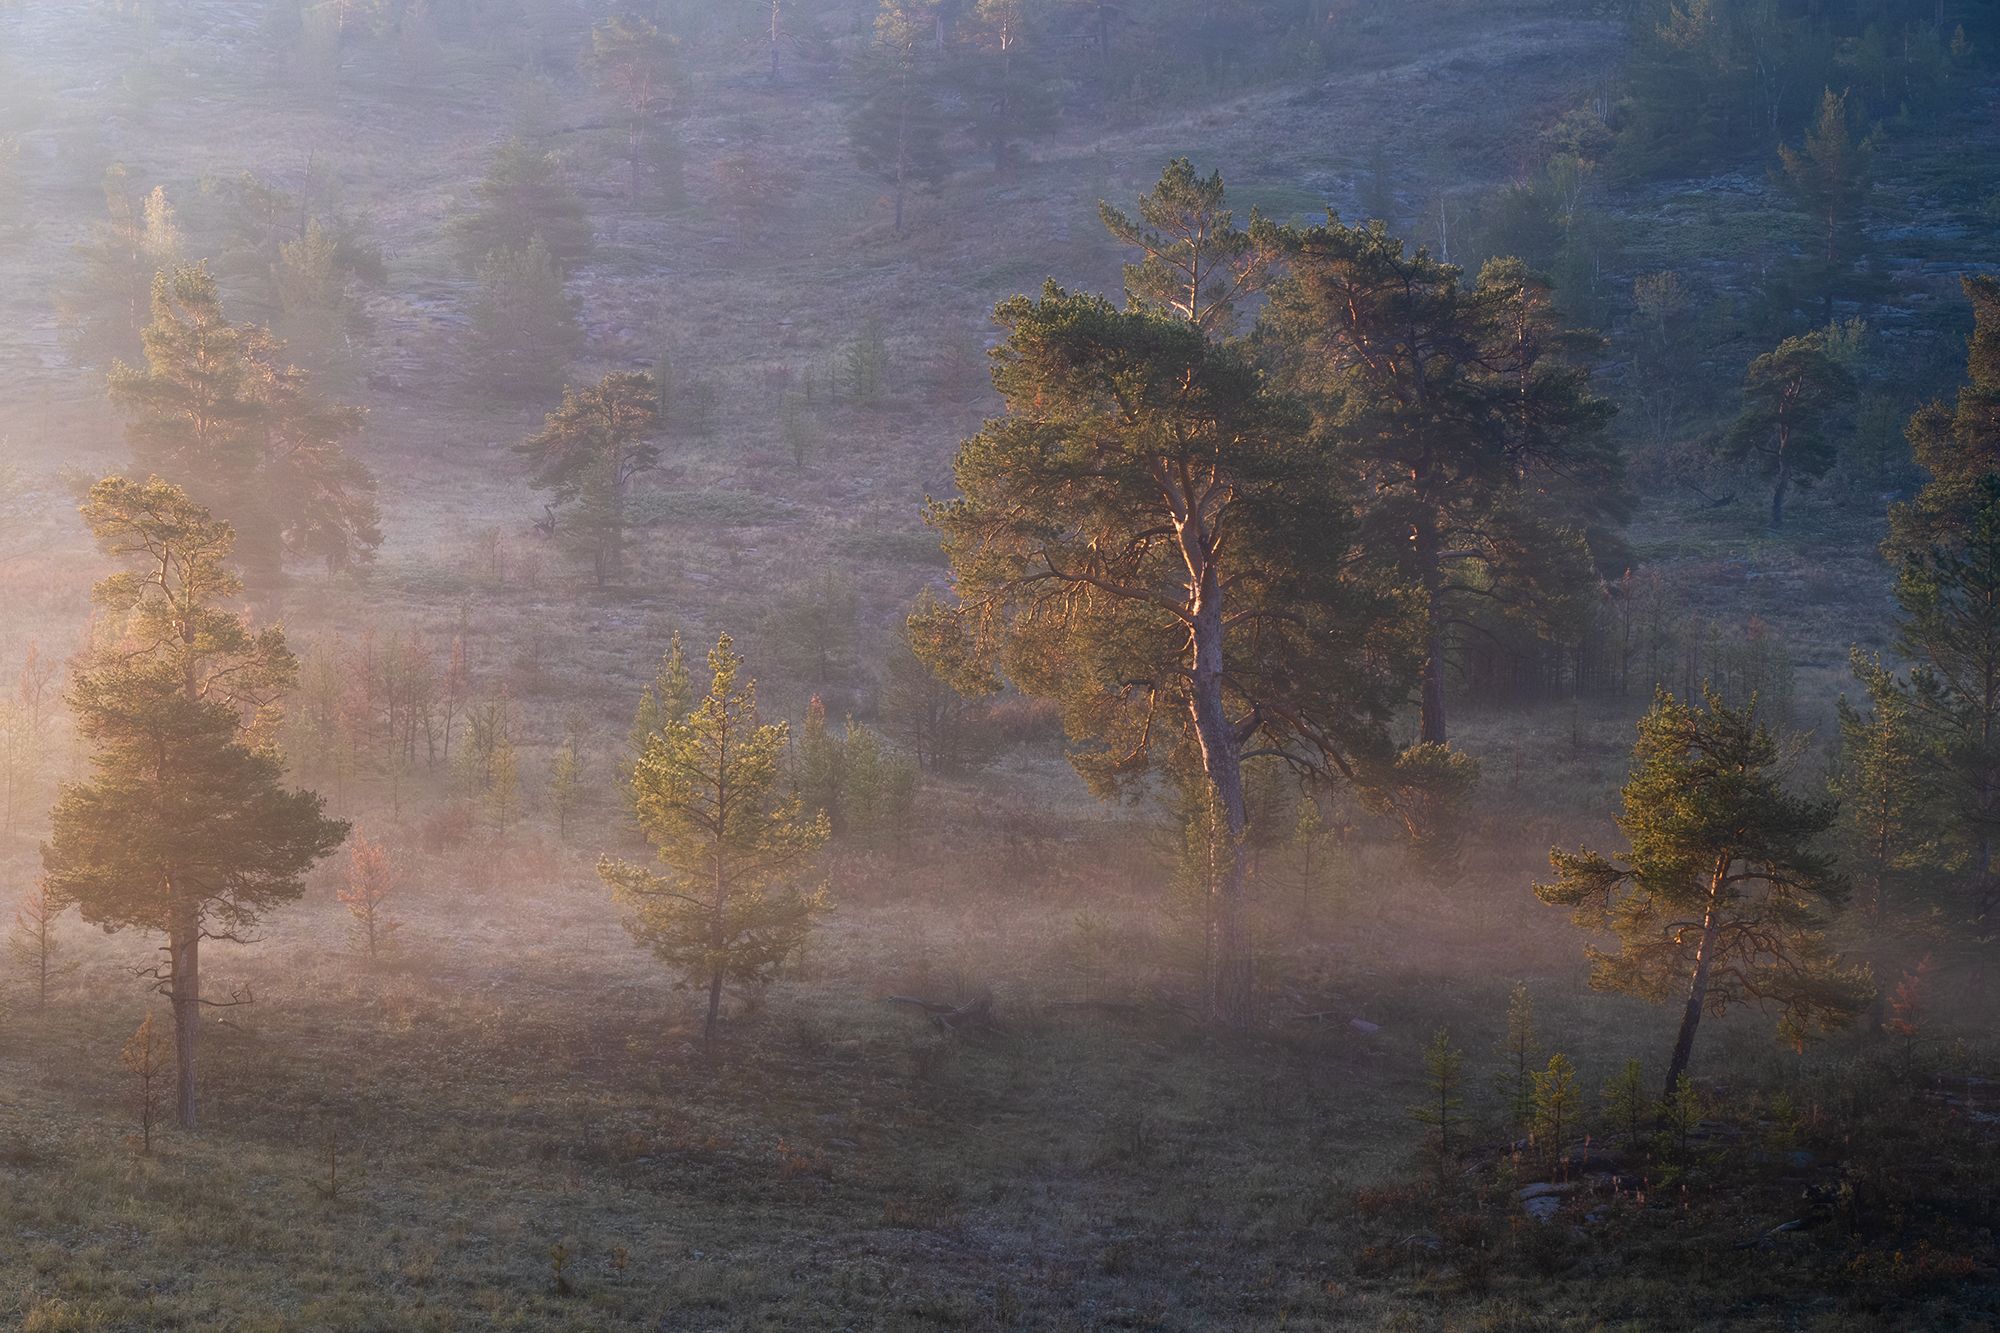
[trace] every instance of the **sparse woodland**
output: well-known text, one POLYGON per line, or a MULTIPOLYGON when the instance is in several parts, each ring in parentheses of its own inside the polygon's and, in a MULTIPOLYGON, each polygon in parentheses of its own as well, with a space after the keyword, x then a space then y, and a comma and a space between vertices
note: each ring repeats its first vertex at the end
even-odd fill
POLYGON ((2000 1320, 2000 11, 1978 0, 1401 0, 0 0, 0 1202, 0 1322, 24 1328, 1958 1328, 2000 1320))

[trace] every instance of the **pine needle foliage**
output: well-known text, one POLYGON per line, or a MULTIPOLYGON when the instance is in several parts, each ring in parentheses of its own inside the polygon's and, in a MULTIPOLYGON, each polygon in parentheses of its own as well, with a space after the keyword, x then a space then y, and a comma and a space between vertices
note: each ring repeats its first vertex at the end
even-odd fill
POLYGON ((1685 1011, 1665 1079, 1669 1096, 1688 1064, 1702 1015, 1747 1003, 1777 1009, 1782 1034, 1801 1042, 1811 1029, 1847 1025, 1873 992, 1866 974, 1835 957, 1821 933, 1828 913, 1845 902, 1848 889, 1823 841, 1837 818, 1833 802, 1794 794, 1786 788, 1776 741, 1751 707, 1731 708, 1710 691, 1698 709, 1662 691, 1640 725, 1633 772, 1625 785, 1618 825, 1631 847, 1622 861, 1588 850, 1551 852, 1555 882, 1534 886, 1543 901, 1570 908, 1577 926, 1616 937, 1615 949, 1589 948, 1594 988, 1630 993, 1657 1002, 1684 995, 1685 1011))
POLYGON ((1426 1099, 1409 1110, 1411 1118, 1427 1129, 1425 1152, 1432 1158, 1440 1186, 1448 1181, 1451 1168, 1461 1151, 1464 1128, 1463 1052, 1453 1046, 1448 1029, 1439 1028, 1424 1053, 1426 1099))
POLYGON ((280 700, 295 682, 298 667, 280 629, 253 629, 233 606, 241 585, 228 564, 233 532, 169 483, 110 477, 93 486, 82 511, 102 550, 125 569, 99 582, 94 592, 104 632, 75 665, 68 698, 79 732, 90 747, 91 776, 61 788, 42 858, 54 900, 77 905, 83 920, 111 931, 133 928, 166 936, 164 959, 147 974, 172 1001, 175 1019, 179 1120, 191 1129, 196 1119, 196 1044, 201 1006, 199 952, 207 940, 246 941, 267 913, 302 896, 306 871, 341 844, 349 826, 324 815, 318 795, 283 786, 284 767, 274 747, 280 700))
POLYGON ((824 816, 809 817, 781 789, 781 766, 789 732, 785 724, 759 721, 754 681, 739 684, 742 662, 725 633, 708 656, 711 688, 685 718, 666 718, 647 743, 631 776, 632 801, 641 827, 656 851, 664 873, 603 857, 598 871, 628 915, 628 930, 662 960, 708 990, 704 1040, 715 1041, 724 983, 764 985, 800 947, 827 904, 823 890, 800 891, 830 833, 824 816))

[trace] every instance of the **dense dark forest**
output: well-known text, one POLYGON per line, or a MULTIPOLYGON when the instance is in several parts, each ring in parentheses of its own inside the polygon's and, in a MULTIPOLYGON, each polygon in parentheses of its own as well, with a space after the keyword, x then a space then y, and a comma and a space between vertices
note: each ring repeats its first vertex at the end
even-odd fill
POLYGON ((1981 1328, 2000 1309, 2000 5, 1952 0, 0 0, 0 1222, 0 1321, 25 1329, 1311 1328, 1981 1328))

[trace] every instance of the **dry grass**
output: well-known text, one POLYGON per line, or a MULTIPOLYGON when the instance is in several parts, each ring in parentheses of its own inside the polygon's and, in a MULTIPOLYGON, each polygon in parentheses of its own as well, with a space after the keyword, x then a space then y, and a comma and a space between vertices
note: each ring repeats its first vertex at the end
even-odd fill
MULTIPOLYGON (((1511 1239, 1507 1269, 1476 1288, 1450 1262, 1375 1264, 1411 1169, 1423 1042, 1442 1023, 1483 1063, 1516 980, 1532 986, 1548 1041, 1575 1056, 1591 1091, 1629 1054, 1658 1057, 1666 1016, 1587 992, 1575 935, 1528 892, 1549 843, 1602 837, 1629 742, 1630 703, 1603 702, 1469 716, 1491 803, 1459 884, 1417 882, 1378 831, 1310 913, 1273 890, 1261 924, 1271 1022, 1247 1039, 1225 1038, 1177 1016, 1189 947, 1171 917, 1150 812, 1097 808, 1046 749, 1016 753, 975 782, 927 789, 919 845, 908 859, 849 856, 835 870, 839 911, 800 966, 760 1001, 738 997, 721 1059, 696 1051, 694 1007, 625 937, 589 863, 634 841, 604 795, 562 848, 539 817, 450 858, 416 850, 443 778, 413 779, 398 815, 377 783, 342 792, 343 810, 395 845, 408 873, 402 954, 370 968, 349 953, 329 882, 272 921, 262 944, 211 958, 217 988, 247 982, 258 1000, 207 1029, 208 1128, 139 1157, 116 1052, 149 1001, 131 975, 148 943, 68 930, 84 969, 38 1014, 15 992, 0 1038, 0 1319, 27 1328, 1385 1327, 1572 1328, 1710 1325, 1666 1260, 1617 1274, 1624 1239, 1511 1239), (884 994, 967 995, 991 988, 1006 1031, 985 1040, 942 1036, 884 994), (353 1183, 322 1196, 329 1134, 353 1183)), ((213 0, 148 39, 103 9, 15 5, 0 20, 36 75, 0 92, 0 111, 25 115, 51 214, 22 247, 0 253, 1 447, 40 490, 31 530, 0 537, 0 666, 31 638, 62 652, 79 636, 95 567, 58 475, 118 467, 125 451, 93 378, 62 360, 50 305, 112 144, 140 180, 188 196, 200 174, 254 168, 294 181, 308 154, 384 241, 392 278, 369 302, 379 344, 364 454, 382 477, 389 543, 365 582, 302 580, 260 608, 308 644, 403 626, 440 640, 465 616, 481 688, 512 690, 528 732, 531 807, 545 747, 580 712, 603 759, 672 626, 753 631, 777 590, 836 562, 857 587, 871 644, 936 568, 916 515, 987 403, 952 386, 954 348, 983 339, 990 304, 1045 277, 1112 291, 1119 259, 1094 222, 1096 199, 1135 197, 1170 153, 1190 151, 1276 213, 1346 203, 1376 141, 1413 166, 1412 195, 1504 178, 1544 115, 1615 56, 1615 28, 1454 4, 1448 26, 1366 24, 1337 76, 1058 137, 1005 177, 970 168, 897 239, 875 189, 848 174, 830 88, 805 81, 774 90, 723 67, 685 125, 693 205, 663 218, 626 207, 604 141, 557 136, 600 226, 600 254, 580 275, 593 372, 673 354, 722 390, 715 436, 673 444, 625 585, 598 593, 526 526, 538 508, 504 453, 546 407, 482 399, 458 352, 466 283, 449 265, 439 225, 509 122, 519 85, 470 55, 415 94, 372 56, 356 59, 330 107, 295 97, 255 51, 256 6, 213 0), (821 372, 864 314, 884 319, 896 365, 885 404, 824 411, 813 456, 796 470, 776 433, 776 372, 821 372), (741 152, 804 188, 744 229, 712 200, 717 163, 741 152), (90 92, 130 67, 138 93, 90 92)), ((1881 618, 1866 534, 1843 533, 1838 550, 1759 549, 1757 578, 1701 586, 1713 615, 1771 619, 1795 646, 1808 719, 1825 716, 1846 635, 1881 618)), ((1705 1030, 1702 1067, 1747 1083, 1795 1084, 1841 1065, 1850 1045, 1785 1056, 1753 1014, 1705 1030)), ((1638 545, 1685 580, 1744 543, 1724 522, 1649 510, 1638 545)), ((1940 1324, 1991 1317, 1977 1282, 1943 1287, 1940 1324)), ((0 845, 0 884, 30 882, 34 829, 0 845)), ((1724 1284, 1751 1280, 1762 1258, 1719 1251, 1694 1269, 1724 1284)), ((1823 1309, 1825 1327, 1867 1327, 1912 1305, 1823 1309)), ((559 106, 579 124, 593 109, 566 83, 559 106)), ((766 698, 794 710, 804 688, 778 680, 766 698)), ((1766 1301, 1735 1313, 1782 1327, 1766 1301)), ((1963 1024, 1990 1032, 1991 998, 1963 1024)))

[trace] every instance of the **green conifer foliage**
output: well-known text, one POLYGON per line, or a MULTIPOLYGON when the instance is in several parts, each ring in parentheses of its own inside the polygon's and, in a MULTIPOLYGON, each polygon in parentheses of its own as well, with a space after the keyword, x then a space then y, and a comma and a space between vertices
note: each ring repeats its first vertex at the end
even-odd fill
POLYGON ((280 629, 253 630, 232 606, 241 585, 227 564, 234 535, 176 487, 156 479, 141 484, 112 476, 93 486, 83 513, 102 550, 126 568, 96 586, 102 633, 78 661, 68 697, 79 731, 90 747, 91 776, 62 787, 43 854, 49 892, 57 902, 76 904, 84 920, 112 931, 132 928, 166 937, 163 961, 146 973, 171 1000, 175 1023, 178 1119, 188 1129, 197 1123, 197 1043, 204 1004, 199 965, 205 941, 246 941, 267 913, 300 897, 306 872, 343 842, 349 826, 324 816, 319 796, 283 786, 283 763, 275 748, 279 702, 295 682, 298 667, 280 629))
POLYGON ((788 728, 758 721, 754 681, 739 684, 742 661, 724 634, 709 656, 710 691, 685 718, 665 720, 649 740, 631 777, 634 809, 663 869, 658 871, 605 857, 597 869, 628 916, 628 930, 668 965, 707 989, 705 1041, 715 1041, 725 982, 764 985, 803 944, 814 921, 827 907, 823 891, 799 890, 829 832, 825 816, 809 816, 781 791, 781 764, 788 728))
POLYGON ((1641 724, 1618 826, 1631 847, 1623 861, 1588 850, 1551 852, 1556 881, 1534 886, 1543 901, 1571 908, 1579 927, 1616 936, 1616 949, 1589 948, 1593 986, 1662 1001, 1684 995, 1683 1015, 1664 1081, 1669 1096, 1688 1065, 1700 1019, 1745 1002, 1777 1009, 1782 1033, 1800 1042, 1812 1028, 1845 1026, 1873 993, 1865 971, 1845 966, 1829 949, 1821 931, 1828 912, 1844 903, 1848 890, 1823 842, 1837 816, 1834 804, 1787 791, 1776 741, 1749 707, 1732 708, 1710 693, 1698 709, 1662 692, 1641 724))

